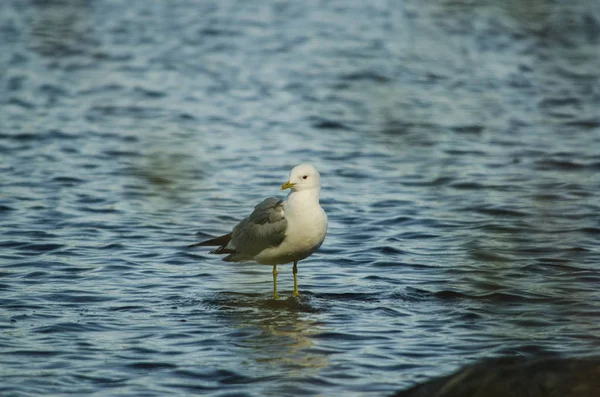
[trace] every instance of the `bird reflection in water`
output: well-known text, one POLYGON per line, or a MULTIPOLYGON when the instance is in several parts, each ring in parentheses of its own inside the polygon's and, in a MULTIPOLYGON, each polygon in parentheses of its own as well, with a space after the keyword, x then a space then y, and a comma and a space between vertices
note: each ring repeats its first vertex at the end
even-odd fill
POLYGON ((262 295, 256 294, 220 293, 211 299, 210 306, 215 305, 219 307, 219 311, 231 324, 232 331, 224 336, 231 338, 230 343, 240 349, 238 353, 249 361, 262 364, 279 369, 286 368, 288 376, 304 376, 330 364, 326 355, 314 350, 314 337, 326 330, 326 326, 311 316, 321 310, 311 306, 309 296, 281 300, 263 299, 262 295))

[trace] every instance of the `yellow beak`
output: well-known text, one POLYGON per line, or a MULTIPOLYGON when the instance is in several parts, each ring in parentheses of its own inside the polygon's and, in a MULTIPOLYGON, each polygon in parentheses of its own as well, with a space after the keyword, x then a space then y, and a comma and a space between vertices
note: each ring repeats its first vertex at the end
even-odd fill
POLYGON ((288 181, 281 186, 281 190, 285 190, 289 188, 293 188, 295 185, 295 183, 290 183, 292 182, 288 181))

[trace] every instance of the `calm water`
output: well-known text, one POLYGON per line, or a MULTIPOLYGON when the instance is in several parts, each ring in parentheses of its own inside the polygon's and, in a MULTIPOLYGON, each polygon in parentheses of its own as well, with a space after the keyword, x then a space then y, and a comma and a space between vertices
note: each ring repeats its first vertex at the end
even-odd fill
POLYGON ((574 355, 600 351, 600 2, 487 1, 216 1, 4 0, 0 4, 0 388, 2 396, 73 395, 120 396, 204 395, 209 396, 381 396, 484 357, 545 351, 574 355), (186 245, 227 231, 261 199, 277 194, 292 165, 311 160, 323 174, 322 203, 331 220, 329 234, 321 250, 298 266, 301 299, 293 299, 291 266, 280 266, 279 287, 283 300, 272 301, 271 267, 251 264, 226 264, 202 249, 188 250, 186 245))

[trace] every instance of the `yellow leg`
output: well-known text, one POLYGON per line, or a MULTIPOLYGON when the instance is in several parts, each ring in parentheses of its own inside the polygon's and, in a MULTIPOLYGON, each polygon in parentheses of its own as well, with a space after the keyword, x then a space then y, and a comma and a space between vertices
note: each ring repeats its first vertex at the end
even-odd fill
POLYGON ((297 273, 298 271, 297 266, 297 262, 294 262, 293 270, 294 288, 293 292, 293 296, 298 297, 300 296, 298 289, 297 278, 297 273))
POLYGON ((276 266, 277 265, 274 265, 273 270, 273 289, 274 287, 273 295, 274 299, 278 299, 277 288, 277 278, 278 272, 276 266))

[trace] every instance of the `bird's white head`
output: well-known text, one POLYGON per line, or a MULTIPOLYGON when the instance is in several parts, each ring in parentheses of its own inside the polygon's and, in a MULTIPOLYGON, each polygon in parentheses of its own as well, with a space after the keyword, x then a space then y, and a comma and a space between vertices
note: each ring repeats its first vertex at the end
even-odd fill
POLYGON ((310 164, 300 164, 292 169, 290 173, 290 177, 288 181, 282 185, 281 190, 284 190, 289 188, 293 191, 309 190, 310 189, 320 188, 320 173, 310 164))

